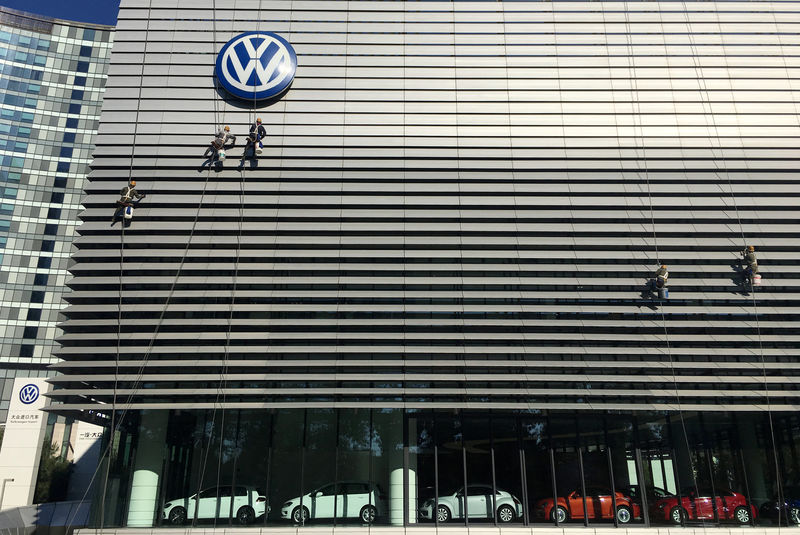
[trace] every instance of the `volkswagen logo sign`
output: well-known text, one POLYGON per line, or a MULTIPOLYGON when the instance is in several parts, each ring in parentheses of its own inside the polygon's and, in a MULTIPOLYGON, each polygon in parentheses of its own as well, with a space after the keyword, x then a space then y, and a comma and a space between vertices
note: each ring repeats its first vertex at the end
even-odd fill
POLYGON ((295 75, 297 64, 296 54, 290 43, 278 35, 270 32, 245 32, 227 42, 218 54, 216 61, 216 75, 221 85, 231 94, 242 99, 257 100, 271 99, 280 95, 289 87, 295 75))
POLYGON ((19 394, 19 398, 22 403, 27 405, 34 403, 38 399, 40 394, 38 386, 34 384, 28 384, 23 386, 19 394))

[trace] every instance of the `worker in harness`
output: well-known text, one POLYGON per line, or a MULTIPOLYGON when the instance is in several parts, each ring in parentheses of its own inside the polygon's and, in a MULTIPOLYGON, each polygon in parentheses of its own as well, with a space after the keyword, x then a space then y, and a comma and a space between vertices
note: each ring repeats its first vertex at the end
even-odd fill
POLYGON ((253 157, 261 154, 263 147, 262 139, 266 138, 266 131, 262 124, 261 118, 257 118, 255 123, 251 125, 245 148, 242 157, 242 161, 246 158, 249 148, 253 146, 253 157))
POLYGON ((760 284, 760 280, 759 269, 756 256, 754 250, 754 246, 750 245, 745 248, 741 253, 743 260, 747 267, 744 270, 745 279, 750 284, 760 284))
POLYGON ((120 198, 116 203, 116 209, 111 219, 112 226, 119 217, 129 220, 132 219, 133 208, 133 204, 144 198, 145 194, 139 193, 135 188, 136 184, 136 180, 131 180, 127 186, 123 187, 120 191, 120 198))
POLYGON ((225 159, 225 153, 224 149, 234 147, 237 136, 230 134, 230 127, 226 125, 222 130, 221 128, 206 150, 203 156, 208 157, 210 156, 212 160, 219 160, 221 161, 225 159), (231 144, 227 146, 226 145, 230 140, 231 144))
POLYGON ((667 282, 669 275, 666 264, 662 264, 656 271, 652 283, 653 290, 657 292, 659 298, 664 299, 668 297, 667 282))

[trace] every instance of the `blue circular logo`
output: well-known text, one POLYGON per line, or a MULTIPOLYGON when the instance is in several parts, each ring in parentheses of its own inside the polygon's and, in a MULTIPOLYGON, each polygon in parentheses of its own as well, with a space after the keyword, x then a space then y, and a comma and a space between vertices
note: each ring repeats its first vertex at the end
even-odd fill
POLYGON ((19 397, 20 401, 24 404, 31 404, 35 402, 38 398, 40 394, 38 386, 34 384, 27 384, 20 389, 19 397))
POLYGON ((289 87, 295 75, 297 64, 296 54, 290 43, 278 35, 270 32, 246 32, 235 37, 225 44, 216 58, 216 75, 221 85, 231 94, 242 99, 251 100, 263 100, 279 96, 289 87))

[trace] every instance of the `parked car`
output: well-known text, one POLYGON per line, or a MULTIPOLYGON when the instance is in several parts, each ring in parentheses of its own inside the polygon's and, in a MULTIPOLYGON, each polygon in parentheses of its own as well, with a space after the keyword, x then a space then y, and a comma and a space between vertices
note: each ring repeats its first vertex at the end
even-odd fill
POLYGON ((709 489, 700 488, 699 493, 693 488, 686 488, 681 493, 679 506, 679 497, 675 496, 660 499, 654 503, 651 516, 652 520, 662 520, 676 524, 680 524, 682 520, 699 520, 714 519, 714 509, 716 508, 719 520, 726 521, 730 520, 746 525, 758 517, 755 506, 748 504, 746 499, 742 494, 723 488, 716 489, 716 498, 709 489))
MULTIPOLYGON (((611 490, 603 487, 586 487, 586 508, 588 515, 588 519, 596 519, 613 520, 615 515, 618 523, 623 524, 630 523, 633 519, 641 516, 641 507, 632 501, 630 497, 616 490, 613 495, 611 490), (614 495, 616 499, 616 511, 614 511, 614 495)), ((558 520, 559 523, 572 519, 584 519, 584 512, 583 497, 580 490, 571 491, 566 497, 558 497, 558 505, 554 507, 553 498, 546 498, 536 501, 534 513, 538 519, 558 520)))
POLYGON ((763 503, 760 509, 760 514, 762 518, 767 518, 773 521, 773 523, 777 523, 780 518, 780 525, 786 525, 788 520, 788 525, 800 525, 800 487, 792 486, 788 486, 784 489, 783 496, 783 503, 779 507, 779 501, 777 497, 771 501, 763 503))
POLYGON ((493 499, 492 485, 473 484, 467 486, 466 500, 463 486, 452 493, 447 493, 435 499, 430 498, 423 502, 419 510, 419 514, 422 519, 433 520, 434 511, 435 509, 438 522, 444 523, 454 519, 465 518, 465 508, 469 518, 495 518, 502 523, 507 523, 522 517, 522 506, 520 501, 507 491, 497 489, 493 499), (493 501, 495 510, 491 511, 493 501))
POLYGON ((358 481, 344 481, 323 486, 303 496, 289 499, 281 507, 281 518, 300 523, 313 519, 332 518, 342 519, 351 518, 356 518, 367 524, 372 523, 376 517, 383 515, 386 507, 384 494, 379 486, 371 483, 358 481))
POLYGON ((162 512, 162 519, 176 525, 184 524, 187 520, 195 518, 195 509, 197 513, 197 519, 231 518, 231 514, 239 524, 250 524, 258 517, 267 514, 269 510, 265 493, 253 487, 238 485, 234 487, 235 491, 234 496, 230 485, 207 488, 187 498, 178 498, 170 500, 164 505, 162 512))

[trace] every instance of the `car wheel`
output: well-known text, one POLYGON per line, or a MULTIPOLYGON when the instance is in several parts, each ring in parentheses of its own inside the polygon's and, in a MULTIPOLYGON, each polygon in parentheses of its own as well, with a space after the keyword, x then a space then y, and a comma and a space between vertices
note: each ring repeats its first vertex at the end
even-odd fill
POLYGON ((307 521, 309 517, 309 510, 305 507, 302 508, 302 515, 300 507, 296 507, 292 512, 291 516, 293 521, 298 524, 303 523, 307 521))
POLYGON ((252 507, 247 506, 243 506, 237 511, 236 518, 237 522, 242 525, 247 525, 253 523, 255 519, 255 512, 252 507))
POLYGON ((800 524, 800 508, 796 507, 790 507, 789 512, 788 510, 789 521, 794 524, 796 525, 800 524))
POLYGON ((743 506, 735 507, 734 514, 734 518, 738 523, 743 524, 749 524, 751 519, 751 513, 748 508, 743 506))
POLYGON ((367 505, 362 508, 359 514, 359 516, 362 522, 367 524, 371 524, 374 522, 377 512, 375 507, 371 505, 367 505))
POLYGON ((616 516, 618 523, 622 524, 626 524, 632 522, 633 516, 630 508, 626 506, 621 506, 617 508, 616 516))
POLYGON ((501 505, 497 511, 497 518, 500 523, 509 523, 515 521, 515 515, 514 511, 512 507, 508 505, 501 505))
POLYGON ((676 507, 671 508, 669 515, 670 521, 675 524, 680 524, 687 519, 687 514, 685 510, 680 507, 676 507))
POLYGON ((560 523, 567 521, 568 517, 567 511, 563 506, 558 506, 551 510, 551 519, 560 523))
POLYGON ((437 509, 437 521, 441 523, 445 523, 449 521, 451 517, 451 513, 447 507, 443 505, 439 505, 437 509))
POLYGON ((177 525, 183 525, 186 521, 186 508, 178 506, 171 509, 168 518, 170 524, 177 525))

